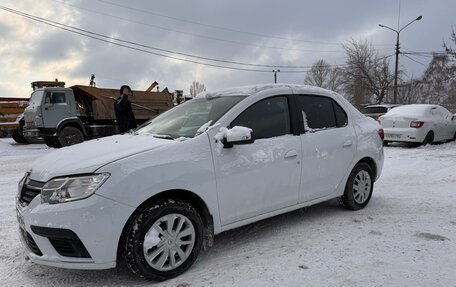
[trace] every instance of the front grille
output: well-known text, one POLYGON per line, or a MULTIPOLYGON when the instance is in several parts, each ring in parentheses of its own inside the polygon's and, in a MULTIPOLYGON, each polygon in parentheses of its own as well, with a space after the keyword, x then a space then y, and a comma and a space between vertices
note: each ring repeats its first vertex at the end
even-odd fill
POLYGON ((54 228, 36 226, 32 225, 31 228, 34 233, 40 236, 46 237, 54 248, 61 256, 81 258, 91 258, 91 257, 87 250, 77 235, 73 231, 68 229, 54 228))
POLYGON ((39 256, 41 256, 43 255, 41 251, 32 237, 28 232, 21 228, 20 229, 20 233, 24 241, 27 245, 30 250, 35 254, 39 256))
POLYGON ((49 240, 52 245, 59 254, 63 256, 69 257, 86 258, 90 258, 90 256, 80 240, 78 239, 73 240, 71 239, 53 238, 49 238, 49 240))
POLYGON ((19 201, 20 202, 22 206, 27 206, 33 199, 34 198, 41 193, 42 187, 43 187, 45 183, 27 179, 23 186, 20 194, 19 201))

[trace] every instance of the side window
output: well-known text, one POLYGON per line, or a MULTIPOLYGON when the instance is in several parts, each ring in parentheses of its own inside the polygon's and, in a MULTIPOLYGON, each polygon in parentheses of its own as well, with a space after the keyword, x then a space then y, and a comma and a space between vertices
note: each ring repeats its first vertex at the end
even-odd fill
POLYGON ((45 104, 50 104, 52 102, 51 97, 52 93, 51 95, 51 92, 47 92, 45 98, 45 104))
POLYGON ((289 134, 291 130, 288 103, 287 97, 283 96, 275 97, 262 100, 249 107, 236 118, 230 125, 231 127, 238 126, 242 126, 250 128, 253 130, 253 135, 255 139, 269 138, 289 134))
POLYGON ((336 117, 336 121, 337 127, 343 127, 347 125, 348 121, 346 112, 343 109, 338 103, 333 100, 332 100, 334 111, 336 117))
POLYGON ((335 113, 333 107, 332 99, 327 97, 319 96, 302 95, 297 97, 298 103, 301 111, 302 119, 305 129, 318 129, 338 127, 337 126, 335 113))
POLYGON ((51 98, 51 102, 56 104, 61 103, 66 103, 66 97, 64 92, 56 92, 52 94, 51 98))

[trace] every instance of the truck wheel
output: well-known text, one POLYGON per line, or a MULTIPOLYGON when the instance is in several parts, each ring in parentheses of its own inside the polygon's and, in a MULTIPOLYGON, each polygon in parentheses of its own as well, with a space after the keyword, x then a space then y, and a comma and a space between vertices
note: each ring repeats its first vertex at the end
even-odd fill
POLYGON ((144 278, 157 281, 166 280, 178 276, 187 270, 195 261, 202 247, 203 237, 203 224, 200 216, 193 206, 185 201, 168 199, 169 200, 162 200, 143 209, 135 218, 130 225, 126 235, 126 239, 125 252, 126 256, 125 261, 127 267, 134 273, 144 278))
POLYGON ((44 138, 45 144, 49 147, 56 148, 60 148, 61 146, 61 145, 58 138, 54 137, 49 137, 45 136, 44 138))
POLYGON ((77 128, 72 126, 67 126, 62 129, 58 135, 58 140, 62 147, 63 146, 68 146, 80 143, 84 141, 84 137, 83 134, 80 129, 77 128))
POLYGON ((374 183, 372 170, 368 164, 361 162, 356 165, 353 169, 348 179, 343 196, 340 197, 339 200, 345 208, 352 210, 358 210, 364 208, 368 203, 371 197, 374 183))
POLYGON ((17 143, 24 144, 28 144, 28 142, 21 133, 19 128, 17 128, 17 129, 13 131, 12 136, 12 137, 17 143))

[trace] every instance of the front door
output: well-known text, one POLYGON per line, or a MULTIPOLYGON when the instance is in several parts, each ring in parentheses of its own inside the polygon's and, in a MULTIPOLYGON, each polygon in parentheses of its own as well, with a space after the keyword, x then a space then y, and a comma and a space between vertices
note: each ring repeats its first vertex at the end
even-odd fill
POLYGON ((42 113, 43 117, 44 127, 49 128, 56 128, 59 122, 63 119, 69 117, 74 116, 72 112, 71 106, 69 102, 69 97, 65 91, 46 91, 45 97, 44 99, 44 103, 42 107, 42 113))
POLYGON ((277 96, 258 101, 239 114, 230 126, 244 126, 252 129, 255 142, 247 145, 236 145, 230 149, 214 145, 213 152, 219 200, 221 223, 225 225, 293 205, 297 204, 298 199, 301 168, 300 162, 301 154, 301 148, 300 137, 292 135, 291 130, 288 96, 277 96))

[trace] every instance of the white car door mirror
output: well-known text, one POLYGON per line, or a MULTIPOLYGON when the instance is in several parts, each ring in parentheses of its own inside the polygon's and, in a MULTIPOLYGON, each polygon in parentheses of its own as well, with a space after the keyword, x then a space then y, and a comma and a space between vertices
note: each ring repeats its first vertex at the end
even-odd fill
POLYGON ((215 137, 216 140, 222 143, 224 148, 230 148, 235 145, 252 144, 255 140, 252 134, 252 129, 245 127, 240 126, 236 126, 230 129, 224 127, 220 128, 219 133, 216 134, 215 137))

